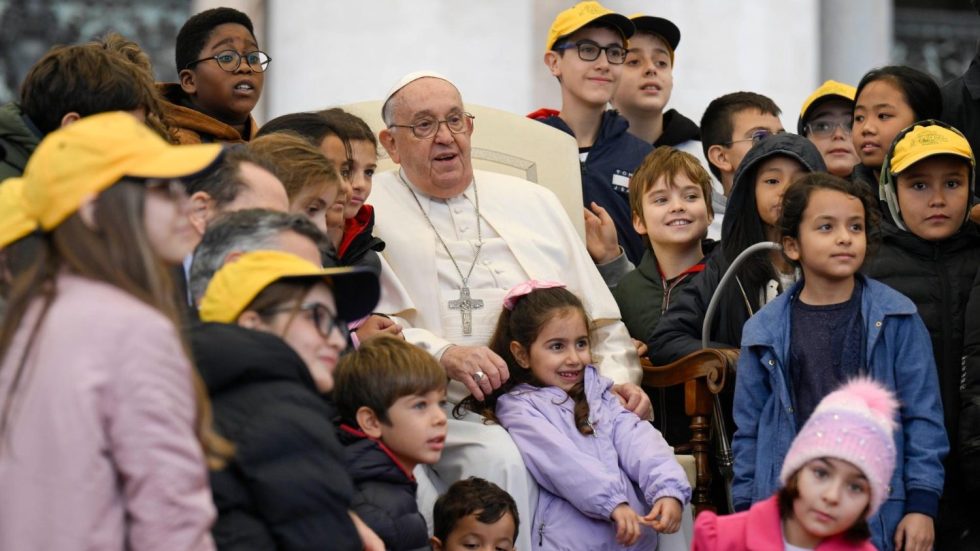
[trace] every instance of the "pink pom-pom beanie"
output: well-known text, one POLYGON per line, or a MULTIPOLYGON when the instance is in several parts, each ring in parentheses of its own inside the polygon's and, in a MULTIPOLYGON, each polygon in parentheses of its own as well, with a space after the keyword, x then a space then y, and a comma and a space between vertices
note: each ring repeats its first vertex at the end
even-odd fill
POLYGON ((868 479, 871 489, 871 497, 867 518, 871 517, 889 495, 889 483, 895 467, 896 453, 893 436, 896 425, 895 416, 899 405, 891 392, 870 379, 863 378, 853 380, 825 397, 819 404, 794 440, 785 458, 780 475, 782 485, 810 460, 827 457, 848 461, 861 470, 868 479))

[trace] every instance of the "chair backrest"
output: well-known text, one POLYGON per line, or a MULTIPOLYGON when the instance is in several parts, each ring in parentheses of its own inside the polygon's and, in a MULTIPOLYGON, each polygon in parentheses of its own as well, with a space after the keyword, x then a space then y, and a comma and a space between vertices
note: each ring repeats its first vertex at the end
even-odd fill
MULTIPOLYGON (((474 168, 516 176, 544 186, 556 194, 580 237, 584 238, 584 226, 581 175, 576 140, 567 134, 544 124, 513 113, 469 103, 465 107, 475 118, 475 126, 472 142, 472 155, 474 168)), ((364 120, 376 134, 384 127, 381 117, 381 101, 375 100, 339 106, 364 120)), ((383 149, 379 153, 378 171, 390 170, 396 167, 383 149)))

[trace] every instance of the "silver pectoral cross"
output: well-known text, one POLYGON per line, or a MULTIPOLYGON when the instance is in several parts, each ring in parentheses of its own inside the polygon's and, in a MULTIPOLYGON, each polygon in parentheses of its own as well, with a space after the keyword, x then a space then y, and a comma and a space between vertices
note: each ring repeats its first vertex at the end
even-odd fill
POLYGON ((465 284, 460 290, 460 295, 459 299, 449 301, 448 305, 451 310, 460 310, 462 319, 462 330, 464 335, 472 335, 472 311, 475 309, 481 309, 484 305, 484 301, 480 299, 471 299, 470 290, 465 284))

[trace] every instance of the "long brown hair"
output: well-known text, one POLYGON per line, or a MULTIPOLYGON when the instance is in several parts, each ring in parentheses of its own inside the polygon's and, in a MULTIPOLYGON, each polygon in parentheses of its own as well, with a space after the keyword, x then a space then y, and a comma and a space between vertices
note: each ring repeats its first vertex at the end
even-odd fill
MULTIPOLYGON (((41 303, 40 312, 29 331, 27 345, 16 363, 10 362, 16 370, 0 411, 0 439, 10 422, 11 404, 23 376, 27 358, 47 312, 57 296, 57 275, 64 271, 89 279, 109 284, 158 310, 173 323, 175 333, 189 359, 188 346, 180 328, 174 285, 169 270, 151 248, 144 225, 144 208, 145 186, 137 182, 124 179, 101 193, 95 200, 94 227, 89 227, 77 211, 45 236, 33 262, 14 278, 6 313, 0 325, 0 365, 4 364, 14 337, 20 329, 29 307, 36 302, 41 303)), ((219 468, 233 451, 230 444, 212 431, 210 406, 205 387, 196 370, 192 368, 193 384, 197 400, 197 433, 211 468, 219 468)))
MULTIPOLYGON (((454 415, 460 417, 462 408, 476 412, 492 421, 496 421, 495 411, 497 400, 518 385, 527 384, 540 387, 544 386, 533 374, 531 369, 522 367, 510 351, 510 342, 517 342, 527 351, 538 337, 543 326, 556 315, 581 315, 588 328, 591 324, 579 298, 565 288, 550 288, 536 290, 518 299, 513 309, 504 308, 488 347, 506 361, 509 372, 509 379, 481 402, 469 395, 454 408, 454 415)), ((583 435, 594 434, 588 419, 590 412, 583 381, 573 386, 568 392, 568 397, 573 401, 575 425, 583 435)))

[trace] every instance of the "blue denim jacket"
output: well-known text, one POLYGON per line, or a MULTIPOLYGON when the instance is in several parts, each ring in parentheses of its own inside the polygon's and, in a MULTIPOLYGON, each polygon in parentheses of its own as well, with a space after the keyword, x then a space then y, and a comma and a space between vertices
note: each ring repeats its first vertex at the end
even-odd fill
MULTIPOLYGON (((870 522, 875 543, 881 549, 891 549, 892 534, 905 513, 918 512, 935 517, 943 487, 944 473, 942 462, 948 450, 936 369, 929 335, 911 300, 886 285, 858 274, 864 284, 861 308, 867 335, 867 374, 893 391, 901 404, 899 426, 895 433, 895 444, 899 454, 891 481, 888 501, 870 522)), ((751 504, 769 498, 779 487, 779 474, 783 461, 797 430, 788 378, 791 308, 792 301, 802 288, 802 281, 763 308, 745 324, 737 373, 734 402, 734 417, 737 428, 733 442, 735 465, 733 491, 736 510, 746 510, 751 504)))

